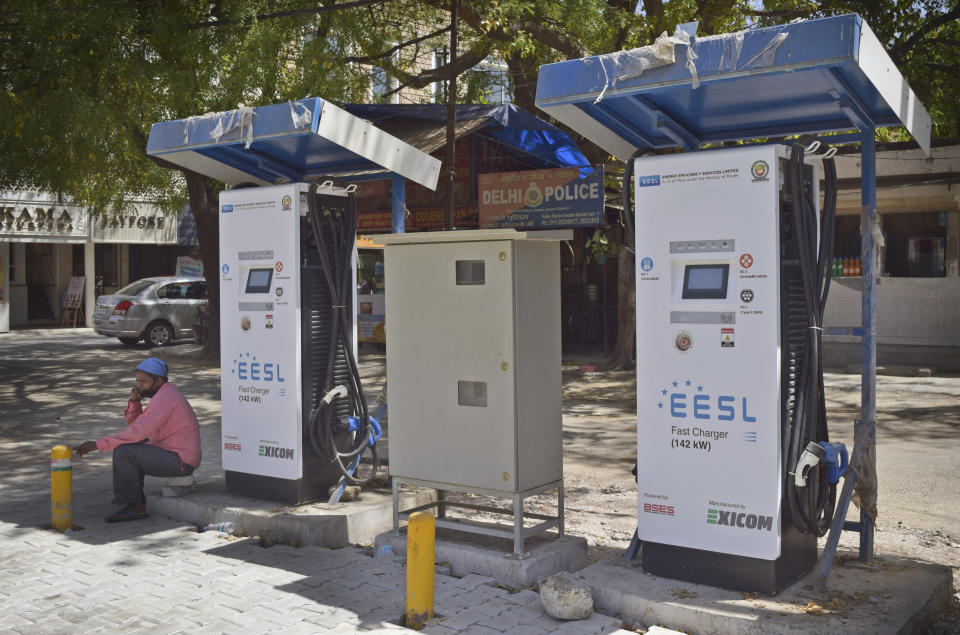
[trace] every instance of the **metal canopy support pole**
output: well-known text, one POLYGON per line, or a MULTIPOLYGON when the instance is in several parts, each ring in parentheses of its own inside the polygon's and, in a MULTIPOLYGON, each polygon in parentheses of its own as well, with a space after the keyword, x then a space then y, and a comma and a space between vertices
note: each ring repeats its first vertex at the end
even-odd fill
MULTIPOLYGON (((877 265, 875 237, 879 230, 876 206, 876 172, 875 127, 866 125, 861 132, 861 252, 862 282, 861 315, 863 333, 861 344, 862 351, 861 372, 861 412, 862 430, 855 430, 855 436, 859 433, 875 439, 876 419, 876 357, 877 265)), ((867 503, 863 500, 861 508, 859 559, 867 563, 873 558, 874 536, 874 523, 862 507, 867 503)), ((868 446, 864 456, 864 464, 860 469, 871 477, 874 498, 876 494, 876 481, 875 450, 868 446)))
POLYGON ((405 178, 393 172, 391 176, 392 204, 391 215, 391 233, 405 233, 405 178))

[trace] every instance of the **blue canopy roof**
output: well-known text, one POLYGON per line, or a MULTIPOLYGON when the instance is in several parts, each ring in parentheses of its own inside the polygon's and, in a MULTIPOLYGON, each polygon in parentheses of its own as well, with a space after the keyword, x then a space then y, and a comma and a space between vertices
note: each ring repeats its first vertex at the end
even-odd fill
POLYGON ((929 153, 930 118, 870 28, 858 15, 852 14, 690 40, 682 31, 643 48, 546 65, 540 68, 536 105, 622 160, 638 149, 680 147, 691 149, 715 142, 900 125, 905 125, 923 149, 929 153))
POLYGON ((251 182, 263 185, 370 174, 395 173, 431 189, 435 189, 440 167, 438 160, 329 102, 317 97, 254 108, 242 106, 235 110, 157 123, 152 126, 147 146, 147 154, 231 184, 251 182))

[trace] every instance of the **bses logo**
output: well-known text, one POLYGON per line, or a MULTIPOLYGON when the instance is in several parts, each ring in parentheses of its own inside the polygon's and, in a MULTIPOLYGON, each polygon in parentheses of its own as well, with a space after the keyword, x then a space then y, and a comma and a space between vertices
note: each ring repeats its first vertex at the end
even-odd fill
POLYGON ((265 362, 256 358, 249 353, 241 353, 233 361, 233 368, 231 368, 231 374, 235 375, 238 380, 245 381, 277 382, 282 383, 286 381, 282 376, 279 363, 271 362, 265 362))
POLYGON ((224 450, 231 451, 241 451, 243 446, 239 443, 231 442, 224 442, 224 450))
POLYGON ((282 459, 294 460, 294 450, 291 448, 283 448, 272 446, 268 446, 260 445, 258 451, 259 456, 282 459))
POLYGON ((644 503, 643 506, 643 511, 646 513, 660 514, 670 516, 675 516, 675 507, 671 505, 644 503))

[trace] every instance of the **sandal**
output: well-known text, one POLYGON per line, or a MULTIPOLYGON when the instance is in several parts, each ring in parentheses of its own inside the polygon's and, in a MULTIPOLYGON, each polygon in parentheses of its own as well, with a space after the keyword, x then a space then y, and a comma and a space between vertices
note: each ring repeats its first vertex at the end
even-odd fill
POLYGON ((144 511, 136 511, 128 507, 109 515, 105 518, 105 522, 112 523, 130 521, 148 518, 149 514, 144 511))

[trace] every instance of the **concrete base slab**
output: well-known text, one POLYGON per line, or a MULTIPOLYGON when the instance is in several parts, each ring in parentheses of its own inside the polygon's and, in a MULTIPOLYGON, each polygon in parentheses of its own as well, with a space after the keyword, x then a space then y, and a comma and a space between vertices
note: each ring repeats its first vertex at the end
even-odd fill
MULTIPOLYGON (((226 493, 223 478, 199 484, 194 494, 179 497, 157 496, 159 491, 147 489, 147 507, 150 514, 166 516, 179 521, 204 526, 211 523, 234 522, 235 533, 263 537, 272 542, 340 548, 352 545, 370 545, 377 535, 392 528, 392 493, 387 490, 364 490, 358 500, 331 505, 318 503, 289 507, 283 505, 226 493)), ((402 504, 409 507, 426 504, 433 501, 435 496, 433 492, 423 490, 402 493, 402 504)))
POLYGON ((947 567, 879 555, 869 566, 859 562, 854 553, 838 553, 825 593, 814 592, 810 573, 774 597, 754 595, 663 578, 645 574, 638 563, 629 564, 621 557, 595 563, 575 574, 592 588, 596 611, 619 617, 624 623, 641 626, 658 625, 689 633, 766 634, 809 632, 868 633, 907 633, 924 632, 948 604, 951 591, 952 571, 947 567))
MULTIPOLYGON (((575 572, 587 565, 587 542, 585 538, 565 535, 561 536, 549 532, 532 537, 525 541, 526 556, 521 559, 513 555, 513 542, 508 539, 492 537, 446 529, 438 529, 436 533, 435 559, 437 563, 448 566, 453 575, 460 577, 472 574, 493 578, 499 585, 509 588, 519 588, 533 585, 539 580, 563 571, 575 572)), ((375 551, 383 545, 390 545, 394 552, 401 555, 406 555, 406 528, 402 527, 399 533, 389 531, 377 536, 374 545, 375 551)))

